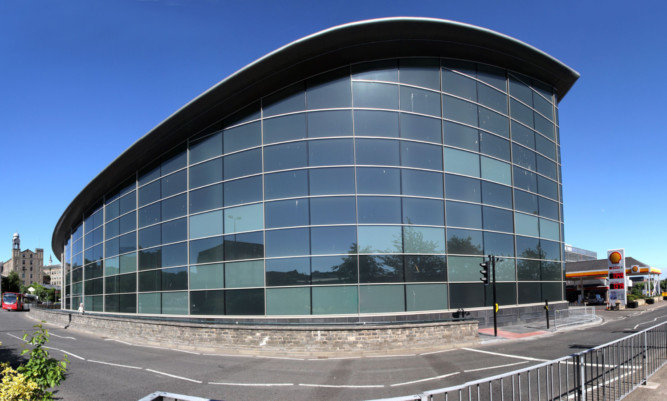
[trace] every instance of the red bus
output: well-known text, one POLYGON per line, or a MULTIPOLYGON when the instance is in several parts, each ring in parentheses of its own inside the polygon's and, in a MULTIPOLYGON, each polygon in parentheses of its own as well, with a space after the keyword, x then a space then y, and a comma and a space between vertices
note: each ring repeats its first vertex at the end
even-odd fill
POLYGON ((24 301, 23 294, 8 292, 2 293, 2 309, 9 311, 13 310, 17 311, 21 311, 25 310, 25 306, 24 301))

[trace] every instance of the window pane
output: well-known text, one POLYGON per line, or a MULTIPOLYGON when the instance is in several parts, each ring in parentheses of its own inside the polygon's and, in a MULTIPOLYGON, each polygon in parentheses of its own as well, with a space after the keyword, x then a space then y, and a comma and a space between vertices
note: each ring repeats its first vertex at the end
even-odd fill
POLYGON ((476 81, 470 78, 447 69, 443 69, 442 74, 442 87, 443 91, 469 100, 476 101, 477 99, 477 90, 476 81))
POLYGON ((293 143, 279 144, 281 145, 268 146, 264 148, 264 171, 282 170, 303 167, 307 166, 307 147, 305 142, 291 142, 293 143))
POLYGON ((537 178, 536 174, 518 167, 514 167, 514 183, 515 187, 527 190, 533 192, 537 192, 537 178))
POLYGON ((488 232, 484 232, 484 254, 491 254, 497 256, 505 256, 514 257, 514 236, 512 235, 488 232))
POLYGON ((481 193, 480 180, 471 178, 447 174, 445 175, 445 197, 449 199, 454 199, 480 203, 481 201, 481 193))
POLYGON ((263 258, 264 256, 264 243, 263 232, 249 232, 251 233, 246 233, 227 235, 224 238, 224 252, 225 260, 237 260, 263 258))
POLYGON ((355 139, 356 147, 356 161, 358 165, 399 165, 399 142, 394 140, 370 139, 355 139))
POLYGON ((401 110, 440 117, 440 112, 441 108, 440 101, 440 93, 406 86, 400 86, 400 108, 401 110))
POLYGON ((186 169, 175 173, 161 179, 161 197, 163 198, 185 191, 187 188, 187 180, 186 169))
POLYGON ((134 191, 129 194, 124 196, 120 199, 120 214, 122 215, 127 212, 136 208, 136 192, 134 191))
POLYGON ((222 154, 222 133, 219 132, 198 140, 191 142, 189 148, 189 159, 190 165, 222 154))
POLYGON ((480 307, 484 306, 484 296, 485 286, 481 283, 463 283, 459 284, 450 284, 449 287, 451 304, 450 305, 451 309, 463 308, 480 307))
MULTIPOLYGON (((122 234, 126 232, 131 231, 136 229, 137 220, 136 216, 136 212, 131 212, 119 218, 119 233, 122 234)), ((159 206, 155 206, 158 211, 159 212, 159 206)), ((157 217, 159 218, 159 213, 157 217)))
POLYGON ((444 118, 474 126, 478 126, 478 114, 477 107, 475 104, 456 98, 445 95, 443 97, 443 116, 444 118))
POLYGON ((405 141, 401 142, 401 164, 405 166, 442 171, 443 167, 442 162, 442 147, 440 146, 405 141))
POLYGON ((355 201, 354 197, 333 197, 329 198, 311 198, 310 202, 311 224, 315 225, 326 224, 343 224, 356 222, 355 201))
POLYGON ((489 207, 483 207, 483 228, 486 230, 510 232, 513 232, 513 223, 512 212, 508 210, 501 209, 489 207))
POLYGON ((149 294, 139 294, 138 298, 139 304, 139 308, 138 306, 139 313, 150 314, 161 314, 161 293, 151 293, 149 294))
POLYGON ((526 237, 516 236, 517 256, 519 257, 531 259, 542 259, 543 257, 542 251, 540 250, 539 239, 526 237))
POLYGON ((518 283, 518 298, 520 304, 529 303, 541 303, 544 301, 542 297, 541 290, 541 283, 518 283))
POLYGON ((513 144, 512 149, 513 155, 513 159, 514 163, 523 167, 531 170, 536 172, 536 165, 535 152, 518 145, 513 144))
POLYGON ((379 256, 359 255, 359 275, 361 284, 362 283, 404 282, 404 261, 402 255, 389 255, 379 256))
MULTIPOLYGON (((335 256, 311 257, 311 277, 313 285, 320 284, 336 284, 357 283, 358 269, 357 257, 354 253, 347 256, 335 256)), ((356 253, 356 245, 348 251, 356 253)))
POLYGON ((161 202, 161 216, 163 221, 168 220, 185 215, 187 210, 187 201, 186 194, 182 194, 165 200, 161 202))
POLYGON ((555 182, 543 177, 539 176, 537 177, 538 189, 538 193, 553 199, 556 200, 558 199, 558 184, 555 182))
POLYGON ((538 172, 552 179, 557 180, 557 167, 556 163, 540 155, 537 155, 537 172, 538 172))
POLYGON ((396 60, 384 60, 380 61, 376 61, 352 65, 352 79, 374 80, 394 82, 398 82, 398 72, 396 60))
POLYGON ((398 137, 398 120, 399 114, 394 112, 367 110, 354 110, 354 120, 355 136, 371 136, 394 137, 398 137))
MULTIPOLYGON (((308 134, 308 138, 315 138, 341 136, 352 136, 353 132, 352 115, 352 111, 348 110, 337 110, 333 111, 311 112, 307 114, 308 134)), ((350 101, 348 98, 348 104, 350 101)))
POLYGON ((312 314, 354 314, 358 313, 358 286, 328 286, 326 287, 312 287, 312 314))
POLYGON ((139 291, 144 292, 160 290, 161 288, 161 270, 151 270, 153 271, 139 272, 139 291))
POLYGON ((412 170, 404 169, 401 171, 402 175, 402 194, 407 195, 443 198, 443 174, 435 172, 412 170))
POLYGON ((224 130, 224 152, 229 153, 253 147, 259 146, 261 143, 261 127, 260 122, 255 122, 253 123, 247 124, 233 128, 224 130))
POLYGON ((308 109, 313 109, 342 107, 351 107, 351 89, 349 71, 346 67, 342 69, 315 77, 307 81, 307 88, 306 92, 308 109))
POLYGON ((224 271, 223 264, 219 263, 218 264, 202 265, 194 265, 190 266, 190 289, 205 289, 224 288, 224 271))
POLYGON ((224 234, 223 233, 223 213, 221 209, 216 211, 190 216, 190 237, 191 239, 224 234))
POLYGON ((555 241, 559 241, 559 223, 541 218, 539 219, 540 231, 540 236, 543 238, 550 239, 555 241))
POLYGON ((482 107, 478 107, 479 127, 485 130, 504 137, 509 139, 510 135, 510 130, 509 119, 502 115, 495 112, 482 107))
POLYGON ((310 308, 311 303, 310 294, 310 288, 282 288, 280 289, 268 289, 266 294, 267 300, 267 315, 308 315, 311 313, 310 308))
POLYGON ((225 287, 229 288, 250 287, 259 287, 264 285, 264 279, 265 275, 264 270, 264 261, 232 262, 225 264, 225 287))
POLYGON ((402 244, 402 231, 400 226, 359 226, 358 229, 359 253, 402 253, 403 249, 402 244))
POLYGON ((225 234, 237 232, 260 230, 264 228, 263 213, 263 208, 262 204, 256 204, 254 205, 242 206, 230 208, 224 210, 224 222, 225 234))
POLYGON ((480 166, 479 155, 446 147, 444 150, 444 161, 445 171, 455 173, 478 177, 480 176, 480 166))
POLYGON ((555 139, 554 127, 553 123, 546 119, 542 116, 537 113, 534 113, 534 122, 536 131, 542 134, 551 139, 555 139))
POLYGON ((483 255, 483 237, 481 231, 466 230, 458 229, 451 229, 447 228, 447 253, 453 254, 483 255))
POLYGON ((160 199, 160 182, 159 180, 152 183, 139 188, 139 206, 145 205, 160 199))
POLYGON ((190 264, 206 263, 213 262, 218 262, 223 260, 223 254, 224 250, 223 245, 223 237, 213 237, 189 242, 190 250, 190 264))
POLYGON ((377 285, 375 286, 359 286, 360 302, 360 313, 366 313, 405 312, 404 285, 377 285))
POLYGON ((446 257, 443 255, 405 255, 405 282, 412 282, 447 281, 447 270, 446 257))
POLYGON ((215 182, 222 181, 222 158, 218 158, 213 160, 190 167, 189 174, 189 183, 191 189, 215 182))
POLYGON ((438 59, 404 59, 399 61, 400 82, 413 85, 438 90, 440 90, 440 78, 439 74, 440 68, 440 63, 438 59))
POLYGON ((500 185, 484 181, 482 183, 482 203, 489 204, 502 207, 511 208, 512 206, 512 201, 511 188, 506 186, 500 185))
POLYGON ((238 177, 260 173, 262 168, 261 149, 256 149, 229 155, 224 157, 224 179, 230 179, 238 177))
POLYGON ((310 141, 308 145, 309 156, 308 161, 310 166, 344 165, 350 165, 354 163, 354 157, 353 139, 330 139, 328 140, 324 140, 310 141))
POLYGON ((477 84, 477 88, 479 103, 484 105, 501 113, 506 114, 508 113, 508 106, 507 95, 478 82, 477 84))
POLYGON ((310 284, 310 258, 303 258, 271 259, 266 261, 266 276, 267 286, 276 286, 299 285, 310 284))
POLYGON ((310 178, 309 182, 310 186, 310 195, 354 194, 355 191, 354 186, 354 168, 350 167, 348 168, 330 168, 312 169, 308 171, 310 178))
POLYGON ((448 258, 448 269, 449 281, 455 282, 458 281, 468 281, 475 282, 479 280, 481 276, 480 271, 480 265, 484 260, 484 258, 480 257, 450 256, 448 258))
POLYGON ((482 219, 481 206, 477 205, 448 201, 446 203, 446 225, 457 227, 482 228, 482 219))
POLYGON ((363 224, 372 223, 395 223, 397 224, 401 222, 401 199, 397 197, 358 197, 357 201, 358 203, 359 223, 363 224))
POLYGON ((524 235, 537 237, 539 236, 538 225, 538 218, 534 216, 527 215, 522 213, 515 213, 516 234, 520 235, 524 235))
POLYGON ((177 244, 168 245, 162 247, 162 267, 168 267, 187 264, 187 243, 179 243, 177 244))
POLYGON ((133 272, 137 270, 137 253, 131 253, 129 254, 122 255, 119 257, 120 273, 124 273, 133 272))
POLYGON ((540 135, 535 135, 536 150, 549 158, 556 160, 556 148, 555 144, 547 139, 540 135))
POLYGON ((511 185, 511 173, 510 164, 494 159, 492 159, 481 155, 481 173, 482 178, 493 181, 508 185, 511 185))
POLYGON ((188 293, 184 291, 185 292, 178 292, 162 293, 162 314, 172 314, 185 315, 188 313, 187 302, 188 293))
POLYGON ((442 143, 442 137, 441 120, 433 118, 405 113, 400 113, 400 136, 403 138, 413 139, 423 141, 438 143, 438 144, 442 143))
POLYGON ((533 116, 533 111, 529 108, 524 105, 513 99, 511 101, 511 117, 523 123, 529 127, 534 127, 533 116))
POLYGON ((309 228, 298 228, 300 229, 278 230, 266 231, 266 257, 274 257, 296 255, 306 255, 310 254, 310 247, 309 228))
POLYGON ((295 199, 293 200, 289 200, 272 202, 268 202, 265 204, 266 226, 268 228, 272 228, 296 226, 304 226, 309 224, 309 214, 308 199, 295 199))
POLYGON ((509 141, 506 140, 495 135, 484 132, 480 132, 480 151, 485 154, 499 158, 510 162, 510 150, 509 141))
POLYGON ((275 93, 264 98, 262 102, 264 116, 268 116, 303 110, 305 107, 305 92, 303 83, 298 83, 275 93))
POLYGON ((445 228, 425 227, 407 227, 403 227, 403 233, 404 253, 411 253, 430 254, 439 253, 445 253, 445 228))
POLYGON ((262 177, 252 177, 239 180, 232 181, 224 183, 224 202, 225 206, 229 206, 233 205, 253 202, 262 200, 262 177))
POLYGON ((512 141, 523 145, 530 149, 535 149, 535 136, 534 132, 530 129, 524 126, 513 121, 511 124, 512 132, 512 141))
POLYGON ((439 200, 412 198, 403 198, 403 224, 431 225, 444 226, 444 205, 443 201, 439 200))
POLYGON ((444 144, 475 151, 479 151, 479 132, 477 129, 462 125, 446 121, 444 123, 444 144))
POLYGON ((216 291, 196 291, 190 292, 190 315, 224 315, 224 291, 218 290, 216 291))
POLYGON ((334 254, 344 254, 353 249, 356 244, 356 228, 353 226, 340 226, 338 227, 315 227, 311 228, 311 254, 315 255, 334 254))
POLYGON ((252 289, 250 290, 231 290, 225 291, 225 299, 226 315, 264 315, 264 289, 252 289))
POLYGON ((161 270, 162 276, 162 291, 178 290, 182 290, 187 289, 187 267, 181 267, 161 270))
POLYGON ((545 198, 539 197, 538 203, 539 203, 539 216, 550 218, 555 220, 559 220, 559 208, 558 203, 552 201, 545 198))
POLYGON ((358 193, 364 194, 400 194, 400 184, 399 169, 389 168, 357 168, 357 187, 358 193))
POLYGON ((139 208, 139 213, 138 217, 139 221, 139 227, 141 227, 159 222, 161 219, 161 206, 159 202, 140 209, 139 208))
POLYGON ((354 107, 364 107, 386 109, 398 109, 398 86, 389 84, 380 83, 358 82, 353 82, 353 101, 354 107))
POLYGON ((308 187, 307 170, 301 170, 299 171, 289 171, 264 175, 265 179, 264 183, 265 187, 265 199, 271 199, 286 198, 300 196, 304 196, 308 195, 308 187))
POLYGON ((193 191, 190 191, 190 213, 195 213, 201 211, 222 207, 223 203, 222 198, 223 197, 222 184, 218 184, 193 191))
POLYGON ((407 304, 406 305, 407 311, 415 311, 430 310, 447 309, 447 286, 443 284, 420 284, 416 285, 406 285, 407 304))

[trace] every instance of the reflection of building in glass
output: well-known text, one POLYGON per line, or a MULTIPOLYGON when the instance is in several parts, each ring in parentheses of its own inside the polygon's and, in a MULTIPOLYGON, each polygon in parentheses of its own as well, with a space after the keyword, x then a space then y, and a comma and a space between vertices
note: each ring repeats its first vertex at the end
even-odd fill
POLYGON ((521 42, 485 29, 443 20, 398 18, 368 21, 336 27, 294 42, 242 69, 184 107, 128 149, 83 190, 66 209, 53 234, 53 249, 62 255, 66 272, 65 308, 75 308, 82 300, 90 311, 148 314, 302 316, 381 314, 385 317, 490 305, 489 290, 480 283, 479 264, 488 253, 503 257, 497 268, 499 304, 513 306, 564 300, 562 212, 557 105, 579 75, 553 58, 521 42))
POLYGON ((564 244, 565 262, 575 262, 584 261, 597 260, 597 252, 592 251, 580 248, 574 247, 568 244, 564 244))

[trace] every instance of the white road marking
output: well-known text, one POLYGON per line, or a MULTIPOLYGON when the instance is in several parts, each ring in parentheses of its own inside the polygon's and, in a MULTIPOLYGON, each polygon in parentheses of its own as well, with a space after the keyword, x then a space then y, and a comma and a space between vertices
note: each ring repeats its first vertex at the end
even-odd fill
POLYGON ((312 358, 307 360, 312 361, 318 361, 337 360, 343 360, 356 359, 360 359, 357 357, 333 357, 329 358, 312 358))
POLYGON ((442 353, 454 351, 454 349, 446 349, 448 350, 443 350, 430 352, 418 354, 421 355, 428 355, 442 353))
POLYGON ((119 340, 113 339, 105 339, 105 341, 113 341, 121 343, 130 346, 140 347, 147 348, 155 349, 166 350, 185 353, 197 355, 202 355, 202 353, 194 351, 192 351, 177 349, 170 348, 158 346, 143 345, 139 344, 134 344, 119 340))
POLYGON ((131 345, 129 346, 133 345, 133 344, 123 341, 115 339, 103 339, 106 341, 113 341, 121 343, 127 345, 131 345))
POLYGON ((76 338, 69 336, 61 336, 56 334, 52 332, 48 334, 51 336, 54 336, 60 338, 67 339, 76 340, 76 338))
POLYGON ((634 326, 632 330, 634 330, 638 328, 638 326, 651 323, 656 321, 659 318, 657 317, 655 318, 651 321, 650 321, 639 323, 638 324, 634 326))
POLYGON ((62 352, 68 355, 68 356, 72 356, 81 360, 86 360, 86 359, 75 354, 69 352, 63 349, 58 349, 58 351, 62 352))
POLYGON ((270 356, 263 356, 263 358, 270 359, 290 360, 295 360, 302 361, 305 359, 301 358, 288 357, 270 356))
POLYGON ((460 349, 476 352, 499 356, 507 357, 511 358, 522 359, 530 361, 545 362, 549 361, 550 360, 544 359, 534 358, 508 354, 499 353, 488 351, 480 350, 469 348, 462 348, 460 349))
POLYGON ((416 356, 416 354, 404 354, 400 355, 369 355, 366 357, 371 358, 390 358, 403 357, 416 356))
POLYGON ((208 382, 208 384, 215 385, 239 386, 256 387, 269 387, 290 386, 294 386, 294 384, 292 383, 239 383, 217 382, 208 382))
POLYGON ((146 369, 146 371, 152 372, 158 374, 174 378, 192 382, 200 384, 204 383, 201 381, 192 379, 174 375, 163 372, 150 369, 146 369))
POLYGON ((125 365, 112 363, 100 361, 92 360, 88 360, 89 362, 107 365, 119 367, 134 369, 141 370, 144 368, 133 366, 125 365))
POLYGON ((438 380, 459 374, 461 372, 455 372, 451 373, 434 377, 426 378, 412 381, 408 382, 398 383, 390 385, 390 387, 394 387, 412 384, 424 382, 429 381, 438 380))
POLYGON ((513 363, 509 364, 493 366, 481 368, 474 369, 464 370, 465 373, 478 371, 487 370, 505 367, 514 366, 516 365, 528 363, 528 361, 523 361, 521 362, 513 363))
POLYGON ((310 384, 304 384, 300 383, 299 386, 310 387, 336 388, 384 388, 384 385, 332 385, 310 384))
POLYGON ((5 333, 8 335, 21 341, 26 342, 28 341, 26 340, 25 340, 21 337, 19 337, 10 333, 5 333))

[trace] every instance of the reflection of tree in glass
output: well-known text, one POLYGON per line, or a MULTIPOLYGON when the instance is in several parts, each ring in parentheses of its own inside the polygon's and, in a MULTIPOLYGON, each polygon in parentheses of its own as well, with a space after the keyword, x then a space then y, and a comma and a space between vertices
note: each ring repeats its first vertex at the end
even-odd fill
POLYGON ((420 280, 437 279, 444 280, 446 269, 446 265, 443 257, 435 254, 441 253, 437 242, 430 240, 425 240, 423 232, 414 229, 406 226, 403 231, 403 240, 394 240, 394 246, 397 252, 404 250, 415 255, 409 255, 405 256, 399 255, 386 255, 381 257, 384 265, 390 266, 396 271, 405 269, 405 281, 416 281, 417 276, 420 280))
MULTIPOLYGON (((540 261, 536 260, 520 260, 518 262, 519 278, 525 280, 543 280, 547 277, 541 277, 540 261)), ((526 259, 546 259, 546 252, 542 250, 539 242, 535 248, 529 248, 524 250, 519 256, 526 259)))
POLYGON ((336 266, 332 266, 332 270, 336 273, 339 281, 343 283, 357 283, 357 262, 358 246, 355 242, 350 246, 350 250, 348 252, 348 256, 344 258, 342 263, 336 266))
POLYGON ((454 235, 448 239, 447 244, 448 253, 477 255, 482 254, 482 249, 480 245, 473 244, 473 241, 471 236, 464 238, 454 235))

